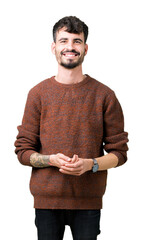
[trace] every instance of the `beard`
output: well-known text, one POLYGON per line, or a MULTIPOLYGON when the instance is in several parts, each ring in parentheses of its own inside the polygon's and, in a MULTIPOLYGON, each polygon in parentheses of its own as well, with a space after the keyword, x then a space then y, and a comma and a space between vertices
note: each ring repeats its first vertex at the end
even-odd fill
POLYGON ((74 50, 70 50, 72 51, 69 51, 61 52, 59 57, 58 53, 56 53, 56 57, 59 64, 65 68, 67 69, 71 69, 75 68, 80 65, 81 65, 84 60, 85 52, 85 51, 80 55, 81 54, 77 52, 74 50), (70 59, 66 59, 66 60, 65 62, 63 58, 62 60, 62 57, 65 52, 71 52, 75 53, 80 56, 77 60, 70 59))
POLYGON ((61 62, 61 66, 62 66, 68 69, 72 69, 80 65, 83 61, 79 61, 73 62, 73 61, 69 59, 70 60, 66 63, 62 61, 61 62))

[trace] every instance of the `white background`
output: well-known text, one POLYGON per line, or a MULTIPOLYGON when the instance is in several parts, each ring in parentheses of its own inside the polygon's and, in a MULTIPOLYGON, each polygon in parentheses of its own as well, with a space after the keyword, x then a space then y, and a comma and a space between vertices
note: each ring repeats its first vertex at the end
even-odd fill
MULTIPOLYGON (((122 106, 125 119, 125 131, 129 132, 129 143, 128 162, 121 167, 109 171, 107 190, 103 200, 103 207, 101 221, 101 233, 99 240, 120 240, 133 239, 142 240, 143 236, 142 227, 143 203, 142 152, 143 117, 142 108, 143 99, 142 96, 143 87, 141 85, 143 78, 143 8, 140 0, 122 0, 118 1, 112 0, 89 1, 77 0, 68 1, 28 0, 3 0, 0 4, 0 80, 1 87, 0 98, 1 125, 0 123, 1 144, 0 159, 1 163, 0 180, 0 222, 1 229, 0 234, 0 238, 4 240, 13 239, 17 240, 34 239, 38 239, 34 222, 35 215, 33 205, 33 198, 29 191, 29 179, 32 168, 20 165, 14 152, 14 143, 17 133, 17 125, 21 124, 23 113, 28 91, 35 85, 41 81, 57 73, 57 62, 51 52, 52 32, 52 28, 56 21, 65 16, 74 15, 78 17, 86 23, 89 27, 89 37, 87 42, 89 45, 89 50, 83 65, 83 72, 88 74, 107 85, 114 90, 122 106)), ((67 226, 65 231, 64 240, 68 240, 72 239, 70 228, 67 226)))

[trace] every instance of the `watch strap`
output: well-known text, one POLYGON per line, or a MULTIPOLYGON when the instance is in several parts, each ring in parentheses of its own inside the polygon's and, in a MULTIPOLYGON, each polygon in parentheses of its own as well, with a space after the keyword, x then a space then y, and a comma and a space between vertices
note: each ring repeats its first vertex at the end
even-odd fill
POLYGON ((98 171, 99 166, 97 161, 94 157, 93 159, 92 157, 94 164, 92 168, 92 172, 94 172, 94 173, 98 171))

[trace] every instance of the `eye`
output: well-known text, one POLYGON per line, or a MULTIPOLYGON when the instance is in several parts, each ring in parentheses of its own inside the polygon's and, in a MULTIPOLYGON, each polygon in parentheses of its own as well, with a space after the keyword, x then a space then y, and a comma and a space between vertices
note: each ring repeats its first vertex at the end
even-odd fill
POLYGON ((61 40, 60 43, 64 44, 65 42, 66 44, 66 40, 61 40))
POLYGON ((77 44, 81 44, 81 42, 82 41, 78 40, 73 41, 77 44))

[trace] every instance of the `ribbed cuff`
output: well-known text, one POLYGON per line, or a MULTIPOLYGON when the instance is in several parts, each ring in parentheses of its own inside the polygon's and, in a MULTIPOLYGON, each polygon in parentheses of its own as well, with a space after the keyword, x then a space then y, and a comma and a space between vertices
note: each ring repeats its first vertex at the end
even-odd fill
POLYGON ((114 151, 109 152, 112 153, 117 156, 118 160, 118 163, 116 167, 118 167, 122 165, 126 162, 127 158, 125 158, 120 152, 114 151))
POLYGON ((30 156, 37 151, 32 150, 28 150, 24 152, 21 154, 19 151, 18 156, 18 158, 21 164, 28 166, 29 166, 33 167, 32 166, 30 162, 30 156))

